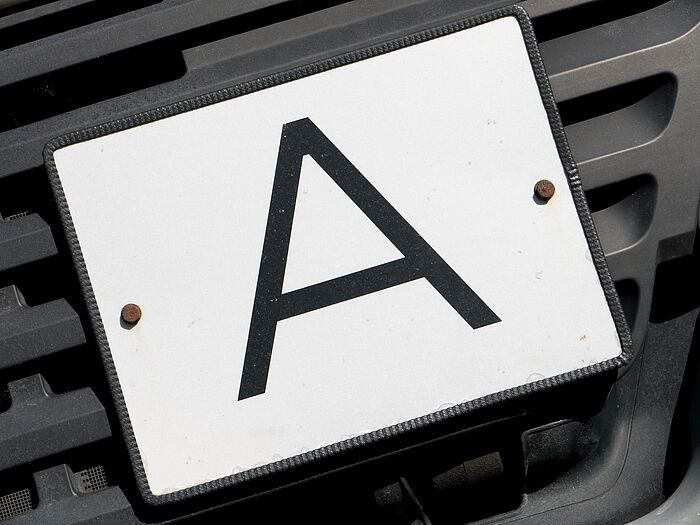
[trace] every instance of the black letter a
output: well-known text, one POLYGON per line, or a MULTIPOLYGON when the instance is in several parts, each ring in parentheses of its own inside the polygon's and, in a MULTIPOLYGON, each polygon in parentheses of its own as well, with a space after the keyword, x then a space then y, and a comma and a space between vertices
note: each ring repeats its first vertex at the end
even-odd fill
POLYGON ((277 322, 282 320, 424 277, 473 329, 499 322, 499 318, 455 272, 309 119, 305 118, 283 126, 252 315, 238 399, 242 400, 265 392, 277 322), (283 294, 282 290, 302 163, 303 155, 310 155, 315 161, 394 245, 405 257, 391 262, 283 294))

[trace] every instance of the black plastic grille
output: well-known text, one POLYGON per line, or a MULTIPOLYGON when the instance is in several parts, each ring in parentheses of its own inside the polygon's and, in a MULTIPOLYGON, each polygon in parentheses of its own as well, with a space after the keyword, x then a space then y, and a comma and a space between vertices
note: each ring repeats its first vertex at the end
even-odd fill
POLYGON ((699 33, 700 5, 696 0, 528 0, 521 3, 533 17, 544 59, 601 240, 634 337, 637 359, 617 376, 608 376, 466 418, 460 425, 444 429, 446 438, 398 452, 379 450, 383 457, 276 493, 230 505, 239 494, 227 493, 173 508, 149 508, 139 500, 113 413, 104 377, 42 164, 42 147, 55 136, 179 100, 328 55, 511 2, 504 0, 374 0, 347 2, 190 0, 134 1, 101 12, 98 0, 27 1, 0 12, 0 93, 0 484, 32 475, 37 489, 16 487, 0 498, 0 520, 15 517, 16 523, 53 523, 57 511, 67 523, 91 519, 120 523, 159 523, 167 520, 265 522, 281 518, 308 522, 403 523, 428 516, 434 523, 462 523, 503 513, 499 522, 555 523, 626 522, 663 502, 680 483, 690 458, 686 407, 675 405, 679 395, 691 388, 684 368, 697 352, 694 334, 698 308, 696 232, 700 191, 700 150, 697 146, 700 86, 699 33), (501 465, 485 474, 472 467, 497 454, 501 465), (78 8, 81 17, 66 16, 78 8))
POLYGON ((74 473, 73 477, 76 490, 83 493, 88 493, 98 491, 107 488, 108 484, 107 477, 103 465, 97 465, 74 473))
POLYGON ((10 518, 23 514, 32 510, 34 506, 29 489, 23 489, 12 493, 0 496, 0 521, 8 520, 10 518))

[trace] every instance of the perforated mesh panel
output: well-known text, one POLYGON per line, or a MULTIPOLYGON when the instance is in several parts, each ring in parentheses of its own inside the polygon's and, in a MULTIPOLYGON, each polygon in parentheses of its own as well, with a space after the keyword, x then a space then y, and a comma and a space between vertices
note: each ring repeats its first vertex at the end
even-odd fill
POLYGON ((23 211, 25 212, 22 212, 5 217, 2 219, 7 221, 19 219, 27 216, 29 212, 27 211, 23 211))
POLYGON ((23 489, 0 497, 0 522, 29 511, 34 507, 32 497, 29 489, 23 489))
POLYGON ((108 483, 105 471, 102 465, 98 465, 84 470, 80 471, 74 473, 74 484, 75 488, 78 492, 87 493, 93 492, 104 489, 108 486, 108 483))

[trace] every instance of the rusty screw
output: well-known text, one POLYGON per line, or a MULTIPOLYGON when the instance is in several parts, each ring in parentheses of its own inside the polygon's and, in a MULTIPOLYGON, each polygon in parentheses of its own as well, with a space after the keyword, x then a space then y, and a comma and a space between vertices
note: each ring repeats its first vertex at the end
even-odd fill
POLYGON ((121 313, 121 318, 126 324, 134 325, 139 322, 142 316, 142 312, 139 306, 133 303, 129 303, 122 308, 121 313))
POLYGON ((554 195, 555 191, 555 187, 553 183, 547 179, 543 179, 538 181, 535 185, 534 190, 535 195, 539 198, 546 201, 550 199, 554 195))

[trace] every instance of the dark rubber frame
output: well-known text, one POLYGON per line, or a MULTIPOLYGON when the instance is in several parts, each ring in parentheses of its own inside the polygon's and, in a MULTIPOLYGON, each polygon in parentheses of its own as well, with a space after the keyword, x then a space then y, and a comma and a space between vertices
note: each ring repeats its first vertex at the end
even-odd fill
POLYGON ((578 171, 570 151, 529 18, 525 10, 517 5, 419 32, 383 43, 312 63, 170 105, 69 134, 51 141, 44 150, 44 160, 82 289, 92 325, 101 354, 139 489, 146 502, 154 505, 171 503, 264 478, 366 445, 409 433, 500 402, 571 382, 625 365, 632 359, 631 335, 586 202, 578 171), (504 17, 515 17, 519 23, 562 164, 567 175, 573 197, 598 275, 620 338, 622 353, 618 357, 580 369, 492 394, 408 421, 230 476, 163 495, 155 495, 150 490, 119 382, 86 267, 54 160, 54 151, 69 145, 103 136, 244 95, 437 38, 499 19, 504 17))

